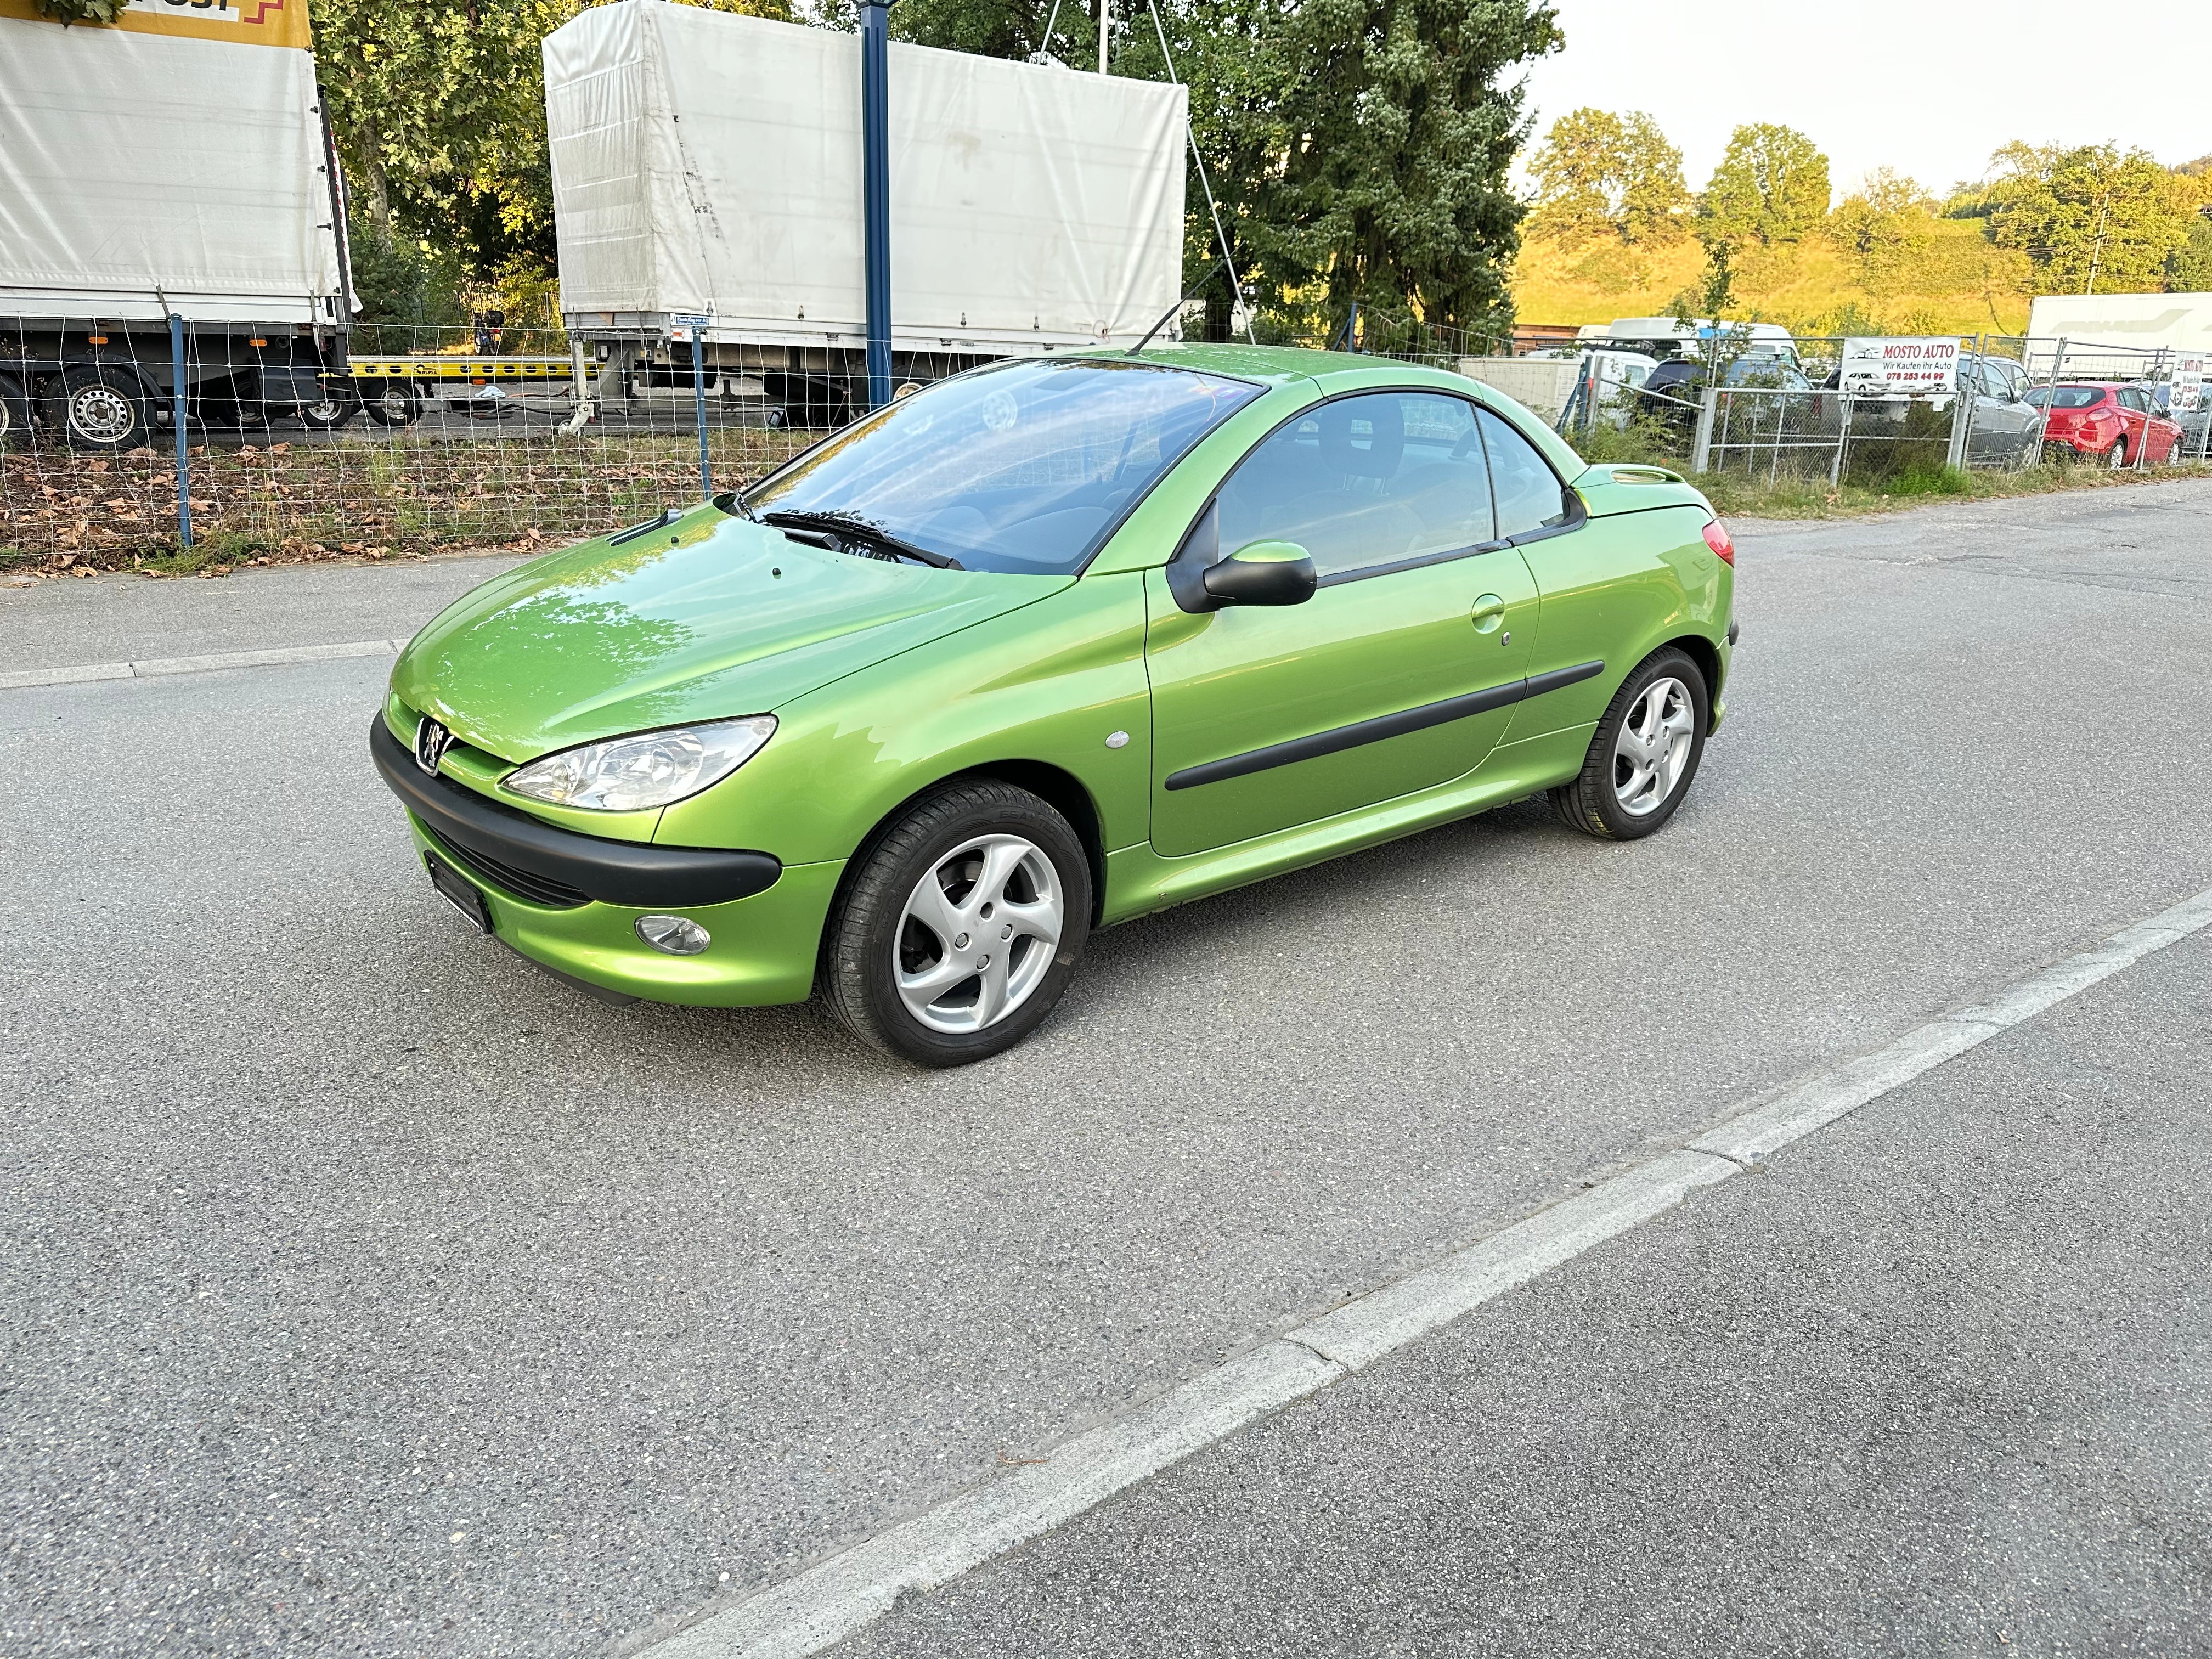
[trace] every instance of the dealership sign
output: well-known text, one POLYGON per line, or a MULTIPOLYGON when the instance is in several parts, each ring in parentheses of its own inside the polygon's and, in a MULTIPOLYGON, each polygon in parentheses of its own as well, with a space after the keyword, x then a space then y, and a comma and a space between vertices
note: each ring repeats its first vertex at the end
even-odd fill
POLYGON ((1949 393, 1956 389, 1960 343, 1956 337, 1848 337, 1841 358, 1840 388, 1848 392, 1905 394, 1949 393))
POLYGON ((2199 352, 2184 352, 2174 360, 2171 378, 2169 409, 2173 413, 2192 413, 2204 406, 2207 401, 2203 388, 2207 359, 2205 354, 2199 352))

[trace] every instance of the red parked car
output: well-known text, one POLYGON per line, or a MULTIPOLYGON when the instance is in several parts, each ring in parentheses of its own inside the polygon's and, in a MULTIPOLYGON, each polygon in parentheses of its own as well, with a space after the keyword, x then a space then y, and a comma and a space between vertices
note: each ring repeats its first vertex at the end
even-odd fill
POLYGON ((2136 464, 2140 454, 2145 465, 2164 464, 2174 455, 2184 436, 2179 424, 2157 415, 2150 396, 2143 387, 2091 383, 2062 383, 2053 387, 2035 387, 2027 393, 2027 401, 2039 409, 2049 406, 2044 436, 2045 446, 2064 446, 2082 455, 2101 459, 2114 469, 2136 464))

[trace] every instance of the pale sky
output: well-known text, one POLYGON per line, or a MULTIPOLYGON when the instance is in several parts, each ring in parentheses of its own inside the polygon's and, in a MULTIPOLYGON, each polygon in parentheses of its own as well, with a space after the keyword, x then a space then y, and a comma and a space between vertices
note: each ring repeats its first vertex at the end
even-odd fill
POLYGON ((2105 7, 2033 0, 1553 0, 1567 44, 1528 74, 1537 140, 1554 118, 1580 106, 1649 112, 1682 152, 1690 188, 1703 189, 1736 124, 1774 121, 1802 130, 1828 155, 1837 196, 1848 193, 1869 168, 1887 164, 1939 193, 1985 172, 1990 151, 2008 140, 2142 146, 2169 166, 2212 152, 2212 106, 2200 69, 2212 60, 2212 6, 2172 0, 2124 0, 2105 7))

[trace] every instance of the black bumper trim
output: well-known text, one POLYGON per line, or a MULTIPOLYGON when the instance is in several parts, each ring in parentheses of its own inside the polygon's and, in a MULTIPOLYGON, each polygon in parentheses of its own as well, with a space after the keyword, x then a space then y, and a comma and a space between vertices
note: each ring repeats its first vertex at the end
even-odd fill
POLYGON ((675 848, 617 841, 563 830, 486 798, 448 779, 424 775, 380 715, 373 720, 369 744, 372 758, 389 787, 417 817, 459 851, 581 893, 593 901, 631 908, 699 906, 733 901, 766 890, 781 878, 781 860, 763 852, 675 848))

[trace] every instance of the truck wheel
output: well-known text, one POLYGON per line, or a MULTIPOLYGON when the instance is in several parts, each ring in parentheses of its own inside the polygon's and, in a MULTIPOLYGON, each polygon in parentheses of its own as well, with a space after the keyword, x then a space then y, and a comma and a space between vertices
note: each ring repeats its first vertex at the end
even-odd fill
POLYGON ((302 404, 297 412, 303 423, 311 430, 336 430, 341 428, 362 411, 362 404, 353 398, 325 386, 321 400, 312 405, 302 404))
POLYGON ((413 424, 421 413, 421 404, 412 387, 404 381, 365 382, 361 388, 362 404, 369 419, 378 424, 388 427, 404 427, 413 424))
POLYGON ((60 420, 69 442, 78 447, 113 452, 125 451, 145 445, 149 434, 144 386, 133 376, 109 368, 77 366, 64 372, 60 420))
POLYGON ((0 442, 15 434, 27 437, 32 424, 28 401, 21 381, 12 374, 0 374, 0 442))

